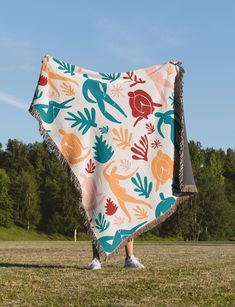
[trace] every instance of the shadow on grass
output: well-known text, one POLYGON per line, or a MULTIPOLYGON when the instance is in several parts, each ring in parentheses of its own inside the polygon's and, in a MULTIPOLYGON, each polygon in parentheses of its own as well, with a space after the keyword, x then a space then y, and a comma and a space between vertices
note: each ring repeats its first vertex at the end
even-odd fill
POLYGON ((13 263, 7 263, 1 262, 0 264, 0 268, 5 267, 10 267, 27 268, 31 268, 48 269, 73 269, 86 270, 90 270, 85 266, 80 266, 76 265, 72 266, 56 265, 50 264, 41 265, 37 264, 31 264, 13 263))

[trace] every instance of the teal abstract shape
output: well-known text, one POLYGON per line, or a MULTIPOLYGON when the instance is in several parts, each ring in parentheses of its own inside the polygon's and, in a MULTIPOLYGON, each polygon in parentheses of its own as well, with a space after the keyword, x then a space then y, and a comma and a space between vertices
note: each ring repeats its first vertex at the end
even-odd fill
POLYGON ((35 104, 34 107, 40 114, 43 121, 47 123, 52 123, 57 116, 60 110, 63 109, 69 108, 72 106, 66 106, 66 104, 70 102, 76 98, 72 98, 70 99, 65 101, 61 103, 59 103, 55 101, 49 101, 49 103, 48 105, 44 104, 35 104), (46 110, 46 111, 44 110, 45 108, 46 110))
POLYGON ((136 173, 137 180, 135 177, 130 178, 132 179, 130 180, 138 187, 134 189, 134 191, 139 192, 138 196, 145 196, 145 198, 148 198, 152 190, 152 187, 153 185, 151 181, 148 185, 148 183, 147 176, 144 176, 144 180, 143 183, 139 173, 136 173))
MULTIPOLYGON (((128 117, 127 116, 120 106, 114 101, 112 99, 107 93, 107 84, 96 80, 91 79, 87 79, 84 83, 82 88, 82 92, 85 99, 90 103, 97 103, 100 110, 103 115, 109 120, 113 122, 120 123, 122 123, 116 119, 109 113, 105 110, 105 102, 106 102, 115 108, 122 114, 126 117, 128 117), (95 99, 95 100, 91 99, 89 96, 90 93, 95 99)), ((87 73, 82 76, 87 77, 87 73)))
POLYGON ((173 116, 176 115, 177 117, 177 113, 175 111, 171 110, 167 111, 165 113, 157 112, 154 115, 157 117, 159 117, 159 120, 157 125, 157 129, 160 135, 164 138, 164 136, 161 130, 162 123, 170 125, 171 129, 170 136, 172 142, 175 147, 179 150, 178 145, 175 141, 175 135, 176 133, 180 133, 180 126, 179 122, 172 117, 173 114, 173 116))
POLYGON ((38 99, 42 97, 43 91, 39 91, 39 89, 36 89, 35 93, 34 94, 33 100, 34 100, 38 99))
POLYGON ((95 136, 96 140, 95 145, 96 146, 92 147, 95 151, 95 154, 94 159, 101 163, 105 163, 110 160, 110 159, 114 153, 115 152, 111 149, 113 148, 107 144, 106 145, 106 140, 103 140, 103 135, 99 136, 95 136))
POLYGON ((179 103, 179 101, 175 99, 175 96, 173 91, 170 97, 169 95, 169 99, 173 102, 171 102, 171 106, 174 108, 178 107, 179 103))
POLYGON ((67 120, 74 121, 74 122, 71 126, 71 128, 76 127, 74 126, 80 125, 80 127, 78 129, 79 131, 83 129, 82 134, 83 136, 93 125, 93 127, 97 127, 97 125, 95 122, 95 118, 96 112, 94 108, 91 108, 91 114, 87 108, 84 108, 85 116, 82 112, 78 111, 77 112, 80 117, 79 117, 74 114, 70 112, 68 112, 66 113, 72 117, 70 118, 65 118, 65 120, 67 120))
POLYGON ((104 126, 100 128, 99 129, 102 134, 107 134, 109 129, 109 127, 108 126, 104 126))
POLYGON ((110 83, 118 79, 121 75, 121 73, 116 73, 118 74, 112 73, 114 74, 103 73, 99 73, 102 77, 102 79, 110 81, 110 83))
POLYGON ((104 218, 104 214, 99 213, 98 215, 98 219, 95 219, 95 221, 97 225, 98 226, 94 226, 100 231, 98 232, 102 232, 104 231, 109 227, 110 223, 111 222, 107 222, 104 218))
POLYGON ((173 206, 175 202, 175 198, 173 197, 169 197, 165 198, 163 193, 160 193, 161 202, 157 205, 155 212, 155 217, 159 217, 167 211, 173 206))
POLYGON ((130 230, 120 229, 116 231, 114 236, 104 236, 98 239, 98 240, 100 244, 103 248, 105 252, 111 252, 124 240, 130 235, 143 225, 147 223, 147 221, 145 221, 137 225, 131 229, 130 230), (110 240, 113 240, 112 243, 107 242, 110 240))
POLYGON ((63 61, 61 61, 53 57, 51 58, 58 64, 59 64, 58 68, 59 70, 63 70, 65 74, 70 74, 71 76, 75 75, 74 69, 75 71, 75 65, 72 65, 68 63, 66 63, 63 61))

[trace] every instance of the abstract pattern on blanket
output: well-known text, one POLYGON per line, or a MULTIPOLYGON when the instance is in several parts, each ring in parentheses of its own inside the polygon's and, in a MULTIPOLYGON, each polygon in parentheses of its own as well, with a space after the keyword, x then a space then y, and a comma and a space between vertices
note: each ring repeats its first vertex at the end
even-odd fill
POLYGON ((178 204, 197 192, 193 176, 187 141, 183 105, 183 76, 184 70, 180 62, 171 61, 137 69, 132 71, 111 73, 95 71, 65 62, 47 54, 42 59, 40 75, 29 111, 39 121, 39 131, 60 162, 66 165, 70 178, 81 193, 82 202, 78 203, 92 240, 106 260, 112 255, 131 238, 135 238, 146 231, 161 223, 175 211, 178 204))

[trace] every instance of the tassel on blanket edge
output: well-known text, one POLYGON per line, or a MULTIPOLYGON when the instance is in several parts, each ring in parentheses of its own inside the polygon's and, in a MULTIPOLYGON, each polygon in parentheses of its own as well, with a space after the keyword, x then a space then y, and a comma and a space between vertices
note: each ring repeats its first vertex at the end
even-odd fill
POLYGON ((184 119, 183 94, 183 88, 184 83, 183 79, 185 71, 183 67, 182 66, 182 62, 178 62, 174 65, 177 65, 179 70, 178 73, 179 74, 178 79, 176 82, 176 86, 175 91, 177 96, 177 100, 179 104, 180 108, 180 119, 181 131, 180 135, 179 154, 180 159, 179 168, 179 180, 180 190, 183 191, 184 189, 184 180, 183 176, 184 168, 184 147, 185 141, 184 137, 185 127, 184 123, 185 123, 184 119))
MULTIPOLYGON (((179 72, 178 70, 179 76, 177 82, 176 90, 180 107, 180 111, 181 117, 180 116, 181 126, 181 130, 180 141, 179 148, 180 146, 179 152, 180 160, 179 175, 179 179, 180 189, 182 193, 183 196, 184 194, 185 193, 197 193, 198 191, 197 187, 194 185, 189 185, 184 183, 184 174, 183 176, 184 170, 184 157, 185 135, 186 137, 185 130, 185 123, 184 110, 184 106, 183 102, 184 96, 183 92, 184 88, 184 80, 183 80, 185 72, 181 61, 180 63, 179 61, 174 64, 178 66, 179 72)), ((186 146, 188 146, 188 144, 186 141, 186 146)))

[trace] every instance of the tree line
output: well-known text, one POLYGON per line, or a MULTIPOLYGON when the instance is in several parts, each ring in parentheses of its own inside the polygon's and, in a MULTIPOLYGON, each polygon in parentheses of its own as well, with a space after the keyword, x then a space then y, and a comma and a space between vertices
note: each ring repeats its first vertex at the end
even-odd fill
MULTIPOLYGON (((26 144, 15 139, 9 139, 4 150, 0 142, 0 227, 8 227, 15 225, 30 229, 35 229, 50 234, 57 233, 72 236, 75 229, 79 232, 87 232, 78 206, 82 196, 70 180, 67 172, 44 141, 26 144)), ((223 240, 235 237, 235 150, 229 148, 226 152, 222 149, 216 150, 212 148, 203 148, 200 142, 190 141, 189 147, 196 184, 199 192, 190 199, 180 204, 174 214, 169 217, 165 222, 153 228, 150 233, 163 237, 173 236, 181 240, 223 240)))

